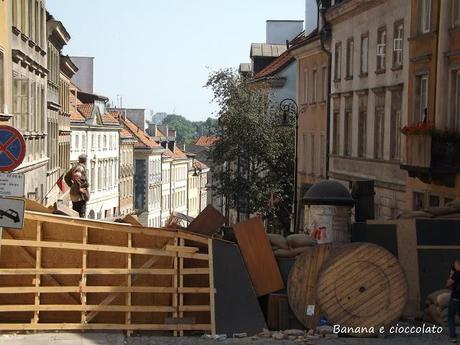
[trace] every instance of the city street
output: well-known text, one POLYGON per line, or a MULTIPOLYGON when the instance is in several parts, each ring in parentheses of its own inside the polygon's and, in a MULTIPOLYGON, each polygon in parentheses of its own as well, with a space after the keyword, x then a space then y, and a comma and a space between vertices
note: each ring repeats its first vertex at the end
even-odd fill
POLYGON ((140 336, 133 336, 128 338, 119 333, 44 333, 40 334, 10 334, 0 336, 0 344, 3 345, 210 345, 214 344, 237 345, 244 345, 248 344, 261 345, 263 344, 284 345, 306 344, 335 345, 429 345, 448 344, 447 336, 441 335, 394 336, 382 338, 349 338, 327 339, 323 338, 309 342, 283 341, 270 340, 266 339, 255 339, 249 338, 217 340, 204 339, 200 337, 186 337, 182 338, 166 337, 140 336))

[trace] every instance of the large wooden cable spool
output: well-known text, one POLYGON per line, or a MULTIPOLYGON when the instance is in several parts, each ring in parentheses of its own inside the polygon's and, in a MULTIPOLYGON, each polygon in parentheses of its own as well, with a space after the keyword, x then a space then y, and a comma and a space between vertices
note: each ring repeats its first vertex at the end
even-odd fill
POLYGON ((325 244, 307 248, 309 249, 297 258, 289 274, 287 290, 288 299, 291 309, 296 317, 302 325, 309 329, 314 328, 318 325, 321 314, 316 304, 317 285, 318 277, 323 264, 328 258, 333 248, 331 244, 325 244), (314 306, 313 308, 309 307, 314 306))
POLYGON ((407 283, 404 274, 398 261, 392 254, 382 247, 368 243, 352 243, 342 247, 324 264, 317 283, 317 302, 323 315, 333 324, 348 327, 374 327, 377 333, 381 326, 387 327, 395 323, 400 317, 407 301, 407 283))

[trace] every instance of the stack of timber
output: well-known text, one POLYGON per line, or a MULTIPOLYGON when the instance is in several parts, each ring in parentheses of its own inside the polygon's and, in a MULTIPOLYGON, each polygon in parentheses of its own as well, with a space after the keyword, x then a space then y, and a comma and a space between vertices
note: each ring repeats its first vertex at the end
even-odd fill
POLYGON ((1 248, 0 263, 0 331, 37 330, 101 330, 152 331, 168 334, 181 335, 185 332, 215 333, 213 249, 213 240, 183 231, 139 227, 125 224, 86 220, 30 211, 26 211, 24 228, 20 230, 4 229, 0 243, 1 248), (194 296, 199 296, 201 304, 193 304, 194 296), (194 284, 192 277, 200 277, 199 284, 194 284))

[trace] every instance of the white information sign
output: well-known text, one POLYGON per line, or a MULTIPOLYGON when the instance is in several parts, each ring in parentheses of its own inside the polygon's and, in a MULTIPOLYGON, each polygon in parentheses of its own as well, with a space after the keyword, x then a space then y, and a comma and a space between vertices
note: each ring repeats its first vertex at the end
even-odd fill
POLYGON ((0 198, 0 227, 5 227, 15 229, 22 229, 24 221, 25 199, 14 199, 0 198))
POLYGON ((24 174, 0 173, 0 197, 24 197, 25 183, 24 174))

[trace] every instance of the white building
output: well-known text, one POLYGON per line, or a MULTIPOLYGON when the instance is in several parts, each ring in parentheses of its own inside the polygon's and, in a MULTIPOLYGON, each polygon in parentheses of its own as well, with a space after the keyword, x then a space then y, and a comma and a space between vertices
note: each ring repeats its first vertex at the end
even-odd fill
POLYGON ((86 217, 92 219, 100 219, 113 218, 119 214, 119 133, 121 128, 117 120, 110 116, 106 111, 105 105, 107 98, 74 90, 76 97, 71 115, 71 163, 76 164, 79 154, 87 154, 87 175, 90 186, 90 198, 86 207, 86 217))
POLYGON ((161 226, 165 225, 168 219, 171 214, 171 170, 173 158, 174 154, 168 149, 162 154, 162 199, 161 222, 161 226))
POLYGON ((162 154, 165 150, 162 146, 154 141, 143 129, 139 127, 127 117, 123 117, 119 120, 125 128, 133 134, 137 141, 134 150, 134 167, 135 171, 134 184, 134 207, 137 211, 139 220, 144 226, 155 227, 160 227, 161 223, 162 179, 161 180, 162 170, 162 154))

